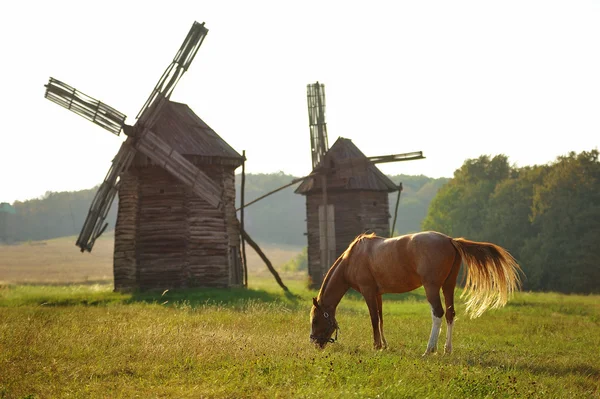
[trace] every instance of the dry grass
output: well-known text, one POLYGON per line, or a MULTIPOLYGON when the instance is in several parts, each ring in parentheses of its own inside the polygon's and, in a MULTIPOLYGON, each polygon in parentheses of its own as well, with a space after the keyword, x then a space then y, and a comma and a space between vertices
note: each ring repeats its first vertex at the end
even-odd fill
MULTIPOLYGON (((337 317, 341 327, 340 341, 320 352, 309 344, 309 308, 315 291, 306 289, 302 280, 286 280, 290 275, 281 275, 295 295, 286 295, 275 283, 253 250, 249 248, 250 289, 175 290, 162 293, 116 293, 112 291, 112 236, 98 241, 92 254, 79 254, 72 237, 0 248, 0 280, 15 282, 68 282, 98 280, 104 284, 56 286, 44 285, 0 285, 0 398, 134 398, 350 398, 401 398, 600 398, 600 316, 599 297, 540 293, 519 293, 503 309, 491 311, 475 321, 464 317, 464 303, 459 300, 453 355, 421 358, 431 326, 430 311, 422 288, 403 295, 386 295, 383 302, 389 350, 373 351, 369 315, 364 300, 356 293, 348 293, 341 303, 337 317)), ((275 265, 280 265, 296 255, 301 249, 262 247, 275 265)))
POLYGON ((114 293, 109 286, 0 286, 0 398, 301 398, 544 398, 600 398, 600 310, 597 296, 574 296, 520 293, 503 309, 491 311, 474 321, 464 316, 464 303, 459 303, 453 355, 439 354, 421 358, 431 326, 430 310, 422 291, 384 297, 386 333, 390 348, 383 351, 373 351, 369 315, 364 301, 358 294, 348 295, 342 300, 337 317, 341 327, 339 342, 321 351, 309 344, 309 309, 314 292, 303 288, 298 281, 290 281, 290 287, 295 296, 285 295, 272 279, 263 279, 260 289, 194 290, 139 295, 114 293))
MULTIPOLYGON (((66 237, 42 241, 35 241, 12 245, 0 245, 0 283, 25 284, 37 283, 52 284, 103 282, 113 282, 113 265, 114 235, 107 233, 95 243, 92 253, 81 253, 75 243, 77 237, 66 237)), ((279 267, 301 252, 302 247, 284 246, 276 246, 272 244, 268 244, 261 247, 275 267, 279 267)), ((266 276, 271 275, 263 262, 251 247, 246 246, 249 274, 253 276, 266 276)))

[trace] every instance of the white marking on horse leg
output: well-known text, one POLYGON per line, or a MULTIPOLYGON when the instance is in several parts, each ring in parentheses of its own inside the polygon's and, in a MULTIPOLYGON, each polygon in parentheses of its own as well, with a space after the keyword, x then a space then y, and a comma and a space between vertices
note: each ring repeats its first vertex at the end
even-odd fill
POLYGON ((441 330, 442 318, 440 317, 436 317, 433 313, 433 308, 432 311, 432 327, 426 351, 425 351, 424 355, 436 352, 439 335, 441 330))
POLYGON ((444 349, 444 353, 447 354, 451 354, 452 350, 452 333, 454 321, 450 322, 452 323, 447 323, 447 332, 445 345, 444 349))

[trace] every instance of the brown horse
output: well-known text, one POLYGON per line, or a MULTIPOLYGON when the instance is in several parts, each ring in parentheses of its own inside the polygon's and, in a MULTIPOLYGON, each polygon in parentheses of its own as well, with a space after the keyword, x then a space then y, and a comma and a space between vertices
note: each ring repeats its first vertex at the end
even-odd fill
POLYGON ((510 295, 521 287, 520 275, 521 269, 513 257, 503 248, 494 244, 449 237, 441 233, 429 231, 390 238, 379 237, 373 234, 362 234, 357 237, 331 267, 325 277, 317 297, 313 299, 313 306, 311 310, 311 341, 322 348, 329 342, 335 342, 332 336, 335 331, 337 337, 338 325, 335 316, 337 306, 348 289, 352 288, 362 294, 368 306, 372 324, 375 349, 388 347, 383 333, 382 294, 409 292, 423 285, 432 313, 432 329, 424 355, 435 352, 444 314, 440 294, 442 289, 446 309, 447 333, 444 353, 452 353, 452 328, 455 315, 454 302, 454 290, 462 261, 467 266, 465 287, 461 297, 466 297, 466 311, 472 318, 480 316, 487 308, 497 308, 505 305, 510 295))

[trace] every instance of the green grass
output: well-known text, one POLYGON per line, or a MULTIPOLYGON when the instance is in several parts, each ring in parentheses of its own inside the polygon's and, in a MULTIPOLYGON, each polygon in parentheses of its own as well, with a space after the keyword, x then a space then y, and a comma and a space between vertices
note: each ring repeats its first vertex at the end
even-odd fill
POLYGON ((112 293, 110 285, 39 286, 7 285, 0 288, 0 398, 124 397, 225 398, 400 398, 600 398, 600 297, 520 293, 503 309, 487 312, 479 319, 467 319, 459 302, 452 356, 437 355, 421 358, 431 326, 429 308, 421 289, 402 295, 386 295, 384 299, 385 330, 390 350, 374 351, 367 307, 359 295, 350 292, 341 302, 337 317, 341 328, 339 342, 319 351, 308 343, 310 298, 317 292, 306 290, 302 281, 284 281, 295 295, 285 295, 271 279, 254 279, 249 290, 191 290, 130 294, 112 293))

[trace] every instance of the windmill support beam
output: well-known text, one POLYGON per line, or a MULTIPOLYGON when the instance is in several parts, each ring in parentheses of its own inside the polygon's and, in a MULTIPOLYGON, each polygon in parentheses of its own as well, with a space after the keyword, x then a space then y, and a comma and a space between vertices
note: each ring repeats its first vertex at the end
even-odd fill
POLYGON ((207 175, 186 159, 182 155, 175 151, 163 140, 146 128, 141 135, 135 139, 135 148, 147 156, 154 162, 162 167, 179 180, 190 187, 199 196, 216 208, 221 204, 221 191, 207 175))
MULTIPOLYGON (((243 158, 241 180, 241 184, 240 191, 241 189, 240 197, 240 201, 242 206, 240 207, 241 211, 240 216, 240 230, 244 231, 245 226, 244 209, 243 205, 245 200, 245 163, 246 157, 245 150, 243 150, 243 158)), ((241 242, 242 258, 243 264, 244 282, 244 286, 247 287, 248 285, 248 275, 247 258, 246 253, 245 240, 242 233, 241 242)))
POLYGON ((241 230, 242 235, 245 240, 257 253, 265 263, 267 267, 272 274, 279 285, 284 291, 289 292, 289 289, 285 285, 281 279, 279 275, 272 265, 272 264, 258 245, 248 234, 245 230, 241 230))
POLYGON ((243 201, 240 207, 235 210, 239 211, 263 199, 284 189, 300 182, 313 174, 306 176, 294 179, 289 183, 269 192, 253 200, 248 203, 244 204, 243 201))
POLYGON ((392 237, 394 233, 396 222, 397 221, 398 209, 400 201, 401 194, 403 190, 403 186, 401 182, 400 182, 398 186, 398 192, 397 197, 394 214, 393 222, 390 228, 389 238, 390 237, 392 237))

